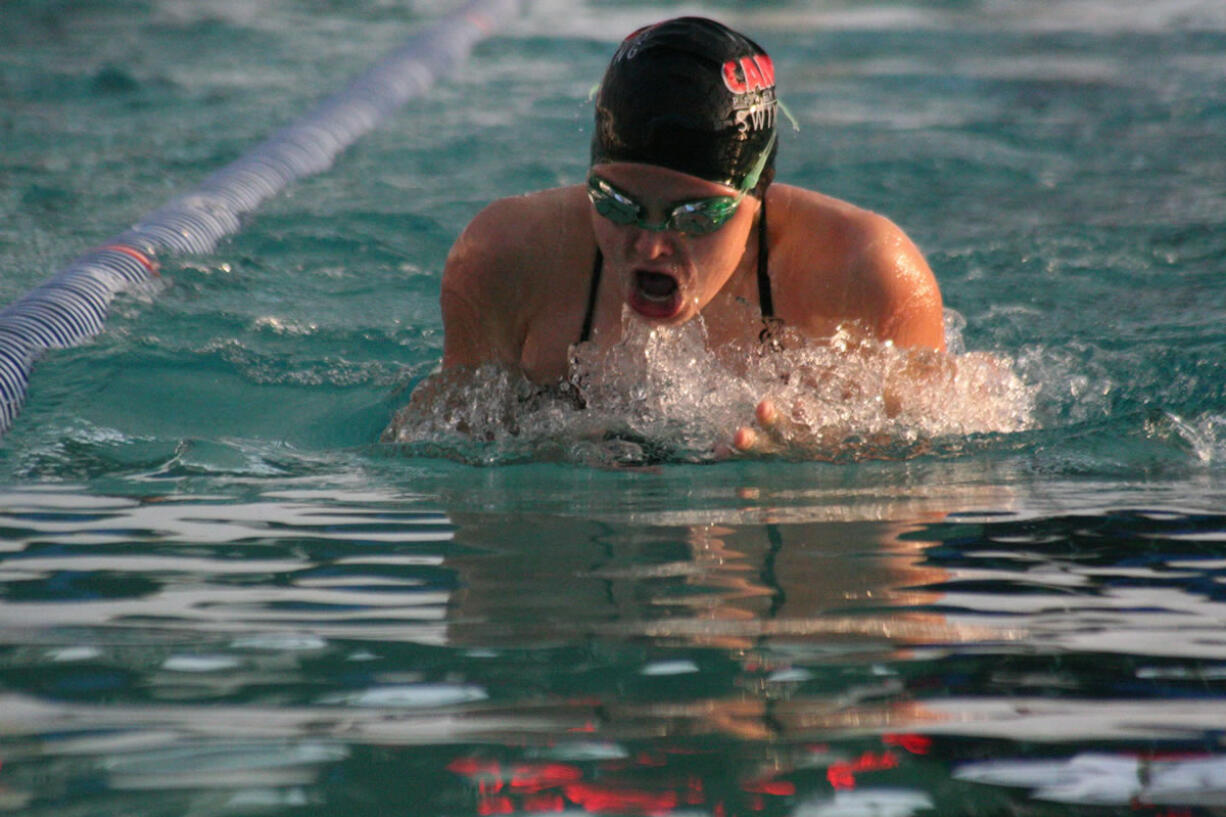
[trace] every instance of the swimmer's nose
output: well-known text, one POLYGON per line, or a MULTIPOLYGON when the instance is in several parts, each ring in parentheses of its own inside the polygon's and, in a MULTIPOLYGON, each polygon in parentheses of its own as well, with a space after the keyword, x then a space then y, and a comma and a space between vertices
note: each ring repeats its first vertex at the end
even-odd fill
POLYGON ((642 257, 648 259, 663 257, 673 253, 673 245, 675 238, 671 230, 656 230, 634 227, 635 236, 634 245, 636 252, 642 257))

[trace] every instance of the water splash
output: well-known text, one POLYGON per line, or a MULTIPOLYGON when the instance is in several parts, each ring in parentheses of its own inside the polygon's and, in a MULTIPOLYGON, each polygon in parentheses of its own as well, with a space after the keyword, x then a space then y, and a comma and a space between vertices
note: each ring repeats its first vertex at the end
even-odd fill
POLYGON ((503 367, 485 366, 471 373, 442 372, 426 380, 384 433, 384 441, 406 444, 411 454, 446 456, 476 463, 490 464, 532 458, 603 464, 634 464, 663 461, 701 462, 725 457, 737 428, 754 425, 757 404, 768 397, 778 409, 782 419, 760 454, 792 458, 846 461, 910 456, 934 450, 963 450, 972 436, 1011 433, 1031 428, 1035 390, 1015 373, 1011 359, 963 350, 955 315, 949 353, 909 350, 873 340, 851 326, 820 343, 783 328, 768 344, 731 344, 711 349, 701 319, 676 327, 653 327, 628 316, 620 342, 604 350, 590 343, 573 347, 569 380, 546 389, 503 367))
POLYGON ((1168 438, 1174 435, 1189 447, 1199 462, 1206 465, 1221 462, 1226 453, 1226 415, 1207 413, 1192 419, 1186 419, 1169 411, 1163 412, 1159 420, 1151 419, 1146 425, 1146 432, 1152 438, 1168 438))

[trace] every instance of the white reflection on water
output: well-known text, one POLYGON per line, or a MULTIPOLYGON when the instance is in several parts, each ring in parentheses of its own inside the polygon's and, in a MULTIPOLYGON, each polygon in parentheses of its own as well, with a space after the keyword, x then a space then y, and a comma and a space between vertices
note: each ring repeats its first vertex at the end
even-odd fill
POLYGON ((1219 755, 1168 759, 1084 751, 1071 757, 1051 760, 1003 759, 964 764, 954 771, 956 779, 991 785, 1029 788, 1034 799, 1090 806, 1133 806, 1144 805, 1190 807, 1221 807, 1226 805, 1226 757, 1219 755))
MULTIPOLYGON (((320 777, 362 746, 441 747, 467 743, 545 747, 581 738, 578 756, 620 757, 634 740, 728 738, 791 752, 818 742, 900 732, 1031 741, 1142 740, 1191 737, 1226 724, 1202 699, 1095 698, 1093 683, 1044 666, 990 669, 973 690, 917 696, 908 672, 930 673, 941 684, 945 657, 986 667, 1003 657, 1102 653, 1163 655, 1123 682, 1196 683, 1200 677, 1171 657, 1218 657, 1221 605, 1178 584, 1220 567, 1221 558, 1193 558, 1221 532, 1181 511, 1154 509, 1118 522, 1138 538, 1193 548, 1171 564, 1128 564, 1137 548, 1094 562, 1063 541, 1096 521, 1092 514, 1066 519, 1032 511, 1059 493, 966 477, 956 464, 913 463, 856 470, 856 479, 792 481, 787 470, 717 470, 696 485, 686 468, 652 473, 591 472, 559 467, 465 473, 404 497, 305 491, 236 500, 162 497, 153 502, 32 492, 0 515, 12 538, 0 564, 7 586, 45 593, 0 602, 0 632, 13 668, 78 670, 70 679, 128 673, 117 702, 36 690, 0 695, 6 764, 43 756, 104 773, 109 790, 160 796, 191 792, 199 814, 309 806, 326 785, 320 777), (582 696, 539 691, 537 675, 516 662, 580 643, 597 643, 586 667, 549 667, 549 679, 589 685, 582 696), (140 580, 134 591, 118 580, 114 598, 55 597, 56 581, 68 576, 140 580), (687 685, 685 696, 622 695, 627 683, 687 685), (1063 697, 1034 698, 1034 687, 1058 689, 1063 697), (427 645, 397 661, 387 657, 412 645, 427 645), (684 510, 669 500, 690 484, 684 510), (1000 686, 1027 690, 1024 694, 995 695, 1000 686), (736 668, 711 671, 713 657, 736 668)), ((797 802, 798 814, 899 813, 921 809, 926 792, 866 789, 797 802)), ((1177 803, 1206 802, 1210 788, 1149 791, 1177 803)))

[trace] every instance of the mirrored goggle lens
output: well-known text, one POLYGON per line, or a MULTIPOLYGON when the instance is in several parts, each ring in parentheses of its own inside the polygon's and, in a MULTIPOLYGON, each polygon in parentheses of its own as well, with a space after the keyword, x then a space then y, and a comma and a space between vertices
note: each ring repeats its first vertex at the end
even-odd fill
POLYGON ((628 225, 636 223, 639 219, 639 208, 605 196, 595 195, 592 199, 598 214, 620 225, 628 225))
POLYGON ((588 184, 588 197, 600 215, 618 224, 627 225, 634 223, 638 220, 640 212, 638 204, 620 196, 606 183, 597 177, 590 177, 588 184))
POLYGON ((736 209, 737 202, 729 198, 720 200, 693 203, 682 205, 674 209, 670 216, 669 222, 673 228, 684 233, 698 235, 711 233, 718 229, 729 219, 736 209))
POLYGON ((593 176, 589 179, 588 192, 589 198, 600 215, 619 225, 635 225, 643 229, 655 231, 673 230, 692 235, 702 235, 716 231, 735 213, 744 194, 733 197, 716 197, 677 205, 671 211, 666 221, 657 224, 645 221, 642 217, 642 206, 622 194, 602 179, 593 176))

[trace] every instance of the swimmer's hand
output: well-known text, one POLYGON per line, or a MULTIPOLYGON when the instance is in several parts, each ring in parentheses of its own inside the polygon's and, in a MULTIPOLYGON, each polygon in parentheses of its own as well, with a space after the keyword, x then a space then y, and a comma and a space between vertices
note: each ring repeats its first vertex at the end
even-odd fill
POLYGON ((775 399, 768 396, 758 403, 755 410, 755 424, 738 427, 730 440, 730 447, 725 446, 716 451, 717 456, 730 456, 740 454, 772 455, 789 452, 804 456, 820 456, 822 451, 834 450, 844 435, 844 429, 834 426, 822 425, 815 427, 801 419, 781 411, 775 399))
MULTIPOLYGON (((926 350, 908 350, 885 365, 856 366, 854 357, 845 359, 845 365, 792 370, 791 377, 801 393, 766 396, 756 404, 754 422, 737 428, 721 454, 729 456, 739 454, 771 455, 791 454, 810 458, 846 454, 848 435, 857 437, 859 447, 889 446, 888 424, 904 415, 921 416, 940 411, 940 402, 956 378, 958 367, 948 354, 926 350), (846 407, 863 408, 877 406, 872 414, 847 415, 846 407), (880 371, 880 377, 864 377, 865 372, 880 371)), ((871 354, 882 347, 871 347, 863 354, 871 354)))
MULTIPOLYGON (((841 458, 853 452, 849 441, 861 455, 890 455, 899 441, 893 429, 896 422, 908 427, 942 415, 951 396, 981 397, 983 406, 1001 405, 1003 396, 1024 388, 1007 361, 986 353, 970 353, 957 357, 929 350, 909 350, 886 366, 882 378, 863 378, 850 368, 850 376, 837 370, 797 372, 801 393, 768 395, 756 404, 753 423, 737 427, 727 443, 716 447, 716 456, 784 454, 809 458, 841 458), (877 407, 870 414, 847 415, 842 409, 846 407, 877 407)), ((990 416, 981 423, 988 428, 1000 427, 1000 421, 990 416)))
POLYGON ((740 453, 771 453, 782 449, 785 445, 787 423, 783 421, 774 401, 769 397, 759 402, 755 411, 757 427, 747 425, 739 427, 733 435, 731 443, 733 450, 740 453))

